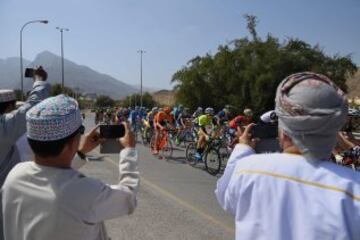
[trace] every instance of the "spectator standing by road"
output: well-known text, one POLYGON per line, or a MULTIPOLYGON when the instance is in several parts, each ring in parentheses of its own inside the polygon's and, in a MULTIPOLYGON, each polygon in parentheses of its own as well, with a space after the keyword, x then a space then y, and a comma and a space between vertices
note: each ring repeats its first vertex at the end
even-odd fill
POLYGON ((35 70, 33 87, 27 100, 23 105, 16 110, 16 100, 14 91, 10 90, 0 90, 0 187, 2 186, 8 173, 20 160, 19 151, 16 145, 16 143, 20 137, 24 135, 26 131, 26 118, 25 120, 26 113, 29 109, 49 95, 49 85, 46 81, 47 77, 47 73, 41 68, 36 70, 35 70))
POLYGON ((219 203, 223 209, 235 216, 236 228, 236 239, 356 239, 360 237, 360 178, 358 172, 337 165, 329 161, 331 152, 335 145, 337 133, 342 127, 345 122, 347 111, 346 98, 342 91, 329 79, 322 75, 307 72, 291 75, 279 84, 276 96, 276 112, 279 123, 279 140, 284 153, 268 154, 254 154, 255 143, 249 136, 252 125, 248 126, 243 133, 228 162, 224 175, 218 180, 216 194, 219 203))
POLYGON ((87 153, 96 147, 100 141, 96 128, 86 135, 84 141, 80 142, 84 129, 80 112, 77 102, 73 99, 62 95, 55 97, 49 98, 32 108, 27 114, 27 136, 31 147, 35 155, 35 161, 17 164, 10 172, 3 186, 2 195, 4 230, 5 240, 31 240, 35 239, 68 240, 109 240, 102 221, 133 213, 136 206, 136 195, 139 184, 139 174, 137 170, 137 152, 135 148, 134 136, 126 125, 126 134, 120 141, 124 147, 120 155, 119 167, 120 179, 118 185, 108 185, 98 180, 85 176, 71 167, 75 154, 85 163, 87 153))

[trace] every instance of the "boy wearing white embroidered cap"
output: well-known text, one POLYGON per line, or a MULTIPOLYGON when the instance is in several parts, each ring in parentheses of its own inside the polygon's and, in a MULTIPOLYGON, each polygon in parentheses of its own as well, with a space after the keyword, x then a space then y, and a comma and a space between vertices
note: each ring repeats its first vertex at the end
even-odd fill
POLYGON ((137 154, 134 135, 130 132, 129 127, 125 124, 126 134, 120 141, 124 148, 120 154, 119 168, 120 178, 118 185, 108 185, 98 180, 85 176, 76 170, 73 165, 73 158, 81 159, 86 163, 86 154, 98 146, 101 140, 96 126, 81 142, 81 136, 84 132, 80 110, 76 100, 60 94, 59 96, 49 98, 32 108, 27 114, 27 138, 35 156, 35 162, 18 163, 9 174, 4 184, 2 198, 4 221, 4 235, 6 239, 29 240, 33 239, 70 240, 109 240, 103 221, 132 213, 136 207, 136 196, 139 185, 139 173, 137 169, 137 154))

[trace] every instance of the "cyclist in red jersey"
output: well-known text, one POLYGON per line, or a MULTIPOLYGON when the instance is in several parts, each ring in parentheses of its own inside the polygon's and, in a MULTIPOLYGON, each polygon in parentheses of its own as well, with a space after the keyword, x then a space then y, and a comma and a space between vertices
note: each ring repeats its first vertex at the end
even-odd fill
POLYGON ((242 130, 241 128, 246 126, 251 123, 252 123, 252 117, 253 113, 252 113, 251 109, 245 109, 244 111, 244 115, 239 115, 234 118, 228 123, 229 129, 229 133, 233 138, 231 145, 235 144, 235 143, 237 139, 235 136, 236 132, 242 132, 242 130))

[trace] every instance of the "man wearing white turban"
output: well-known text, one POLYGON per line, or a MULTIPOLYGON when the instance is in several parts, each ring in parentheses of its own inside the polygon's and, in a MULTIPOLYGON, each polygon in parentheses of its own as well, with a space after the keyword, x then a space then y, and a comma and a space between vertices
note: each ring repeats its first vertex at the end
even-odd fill
POLYGON ((336 143, 336 135, 345 122, 347 111, 347 104, 344 93, 327 77, 319 74, 305 72, 292 75, 281 82, 277 90, 276 99, 276 114, 279 120, 279 141, 284 153, 264 154, 254 154, 254 147, 256 142, 251 139, 250 132, 252 125, 247 126, 229 160, 224 174, 218 181, 215 193, 219 203, 223 209, 235 216, 236 228, 236 239, 358 239, 360 235, 360 229, 357 225, 360 221, 360 177, 358 173, 330 162, 330 154, 336 143))

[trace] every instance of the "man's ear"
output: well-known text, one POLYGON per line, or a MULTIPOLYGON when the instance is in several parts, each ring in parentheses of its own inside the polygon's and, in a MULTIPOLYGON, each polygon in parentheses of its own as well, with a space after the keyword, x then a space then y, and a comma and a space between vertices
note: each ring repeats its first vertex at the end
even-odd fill
POLYGON ((292 139, 288 136, 286 134, 280 127, 278 131, 279 143, 282 149, 286 148, 293 145, 292 139))
POLYGON ((69 140, 66 144, 64 148, 64 151, 75 152, 79 151, 78 150, 79 145, 80 141, 80 137, 81 136, 77 135, 75 136, 70 139, 69 140))

